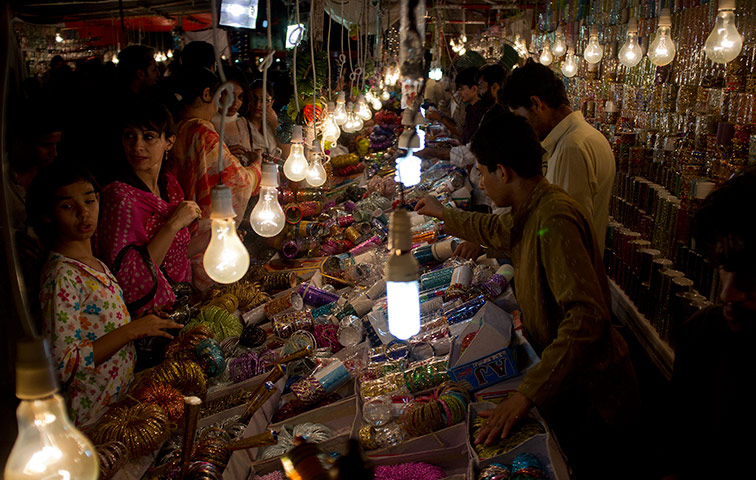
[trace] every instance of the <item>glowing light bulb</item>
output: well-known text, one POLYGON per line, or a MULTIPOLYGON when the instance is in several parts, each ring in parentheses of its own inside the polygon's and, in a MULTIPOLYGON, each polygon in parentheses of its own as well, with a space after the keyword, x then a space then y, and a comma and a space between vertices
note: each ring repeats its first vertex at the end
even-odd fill
POLYGON ((48 343, 46 339, 37 338, 32 340, 22 340, 17 343, 16 382, 16 396, 21 400, 17 409, 18 434, 4 468, 4 478, 8 480, 36 479, 65 480, 75 479, 96 480, 99 472, 96 450, 88 438, 80 432, 68 418, 65 402, 58 393, 57 375, 53 371, 48 343))
POLYGON ((345 106, 345 92, 340 92, 338 96, 335 109, 332 116, 334 120, 338 125, 342 125, 348 120, 347 113, 345 106))
POLYGON ((648 56, 650 60, 654 65, 661 66, 668 65, 674 59, 676 52, 676 47, 670 36, 671 26, 671 20, 670 11, 667 7, 661 10, 656 35, 648 50, 648 56))
POLYGON ((346 133, 353 133, 357 131, 359 126, 358 122, 358 118, 354 112, 354 108, 353 103, 349 102, 346 107, 347 115, 347 119, 342 126, 343 131, 346 133))
POLYGON ((58 43, 62 43, 64 40, 60 33, 56 33, 55 37, 55 41, 58 43))
POLYGON ((567 45, 566 45, 562 29, 562 27, 558 27, 556 31, 555 37, 555 43, 553 47, 552 52, 555 57, 559 58, 566 54, 567 50, 567 45))
POLYGON ((527 42, 518 34, 516 34, 514 44, 515 51, 517 52, 520 57, 527 57, 528 55, 527 42))
POLYGON ((172 59, 173 57, 173 51, 171 50, 169 50, 166 55, 168 57, 166 58, 172 59))
POLYGON ((314 187, 320 187, 327 181, 327 174, 321 160, 323 156, 320 144, 316 141, 312 144, 311 157, 311 161, 307 170, 307 174, 306 179, 308 184, 314 187))
POLYGON ((254 231, 259 235, 263 237, 272 237, 279 234, 283 229, 285 225, 285 215, 278 201, 278 194, 277 190, 278 182, 278 170, 276 165, 272 163, 264 163, 262 166, 262 175, 260 192, 258 201, 250 215, 250 223, 254 231))
POLYGON ((583 53, 583 58, 589 63, 594 64, 599 63, 603 56, 603 49, 599 43, 598 34, 598 29, 597 25, 592 25, 590 31, 590 35, 588 44, 585 49, 583 53))
POLYGON ((631 18, 628 24, 626 41, 621 48, 618 55, 620 63, 629 68, 635 67, 642 60, 643 54, 642 49, 638 43, 637 32, 638 32, 637 21, 635 18, 631 18))
POLYGON ((361 96, 358 99, 358 101, 356 109, 356 113, 358 117, 364 121, 370 120, 372 117, 372 112, 366 101, 365 97, 361 96))
POLYGON ((742 37, 736 29, 734 12, 735 8, 735 0, 720 0, 714 28, 707 39, 704 48, 704 52, 709 59, 716 63, 726 63, 735 59, 740 53, 742 49, 742 37))
POLYGON ((578 68, 577 59, 574 54, 574 48, 569 46, 568 52, 564 61, 561 67, 561 71, 565 77, 569 78, 573 77, 577 74, 578 68))
POLYGON ((212 203, 210 242, 203 256, 203 265, 206 272, 211 279, 219 283, 232 283, 240 279, 247 272, 250 260, 248 251, 237 234, 234 218, 236 217, 232 203, 232 197, 231 190, 226 185, 217 185, 211 189, 211 205, 212 203))
POLYGON ((434 80, 435 81, 439 81, 442 79, 443 75, 441 68, 437 67, 433 68, 429 71, 429 78, 434 80))
POLYGON ((292 133, 290 153, 284 164, 283 169, 285 175, 289 180, 296 181, 302 181, 305 177, 308 164, 307 160, 304 155, 304 151, 302 130, 301 126, 297 125, 293 127, 292 133))
POLYGON ((381 110, 383 106, 380 98, 378 97, 374 97, 371 103, 372 108, 376 111, 381 110))
POLYGON ((419 298, 418 265, 410 251, 412 242, 411 225, 409 216, 405 210, 397 209, 392 213, 389 223, 389 248, 392 253, 386 264, 386 282, 388 321, 390 333, 399 339, 406 340, 420 331, 420 309, 419 298))
POLYGON ((554 57, 550 49, 550 41, 546 40, 543 45, 543 49, 539 58, 540 63, 545 66, 550 66, 553 61, 554 57))
POLYGON ((384 89, 380 97, 382 101, 386 101, 390 100, 390 93, 386 90, 384 89))
MULTIPOLYGON (((332 143, 336 143, 340 136, 341 130, 336 122, 333 117, 333 115, 329 115, 324 124, 322 134, 324 141, 332 143)), ((329 102, 328 107, 329 111, 333 112, 334 108, 334 104, 331 102, 329 102)))

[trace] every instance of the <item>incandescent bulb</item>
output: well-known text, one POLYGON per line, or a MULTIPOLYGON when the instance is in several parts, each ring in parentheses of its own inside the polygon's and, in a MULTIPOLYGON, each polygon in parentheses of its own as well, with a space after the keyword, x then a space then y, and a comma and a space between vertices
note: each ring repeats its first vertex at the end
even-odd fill
POLYGON ((258 202, 253 209, 250 215, 250 223, 254 231, 259 235, 263 237, 272 237, 279 234, 283 230, 285 223, 285 215, 278 201, 278 194, 277 190, 278 182, 278 174, 277 165, 270 163, 264 163, 262 166, 262 175, 261 184, 258 202))
POLYGON ((569 47, 568 52, 565 59, 562 64, 561 71, 565 77, 571 78, 575 76, 578 70, 577 59, 574 54, 574 50, 573 47, 569 47))
POLYGON ((631 18, 627 30, 627 37, 626 41, 621 48, 618 55, 620 63, 629 68, 636 66, 641 60, 643 56, 642 49, 638 42, 637 31, 637 21, 635 18, 631 18))
POLYGON ((433 68, 429 71, 429 78, 435 81, 440 81, 443 76, 442 70, 440 68, 437 67, 433 68))
POLYGON ((302 127, 298 125, 293 127, 291 142, 291 146, 290 153, 283 166, 284 175, 290 180, 295 181, 300 181, 305 178, 308 165, 307 160, 304 155, 302 127))
POLYGON ((55 38, 56 42, 58 43, 62 43, 64 40, 60 33, 56 33, 55 38))
POLYGON ((307 174, 306 179, 308 184, 313 187, 320 187, 327 181, 327 174, 322 163, 322 151, 319 142, 313 142, 311 153, 311 161, 307 170, 307 174))
POLYGON ((356 111, 357 116, 364 121, 369 121, 372 117, 372 112, 366 101, 366 100, 363 96, 359 96, 356 111))
POLYGON ((661 66, 669 65, 675 57, 676 49, 675 45, 671 38, 671 23, 670 10, 667 8, 662 9, 655 38, 649 47, 648 52, 648 56, 650 60, 654 65, 661 66))
POLYGON ((590 30, 590 35, 588 44, 584 50, 583 54, 583 58, 589 63, 594 64, 599 63, 603 56, 603 49, 599 43, 598 34, 598 27, 595 25, 593 25, 590 30))
POLYGON ((564 55, 567 51, 567 46, 565 42, 564 36, 562 32, 562 27, 558 27, 556 33, 555 43, 552 50, 553 55, 558 58, 564 55))
POLYGON ((384 90, 381 95, 381 99, 382 101, 386 101, 390 100, 390 93, 387 91, 389 90, 384 90))
POLYGON ((389 332, 399 339, 405 340, 418 333, 420 329, 420 314, 418 272, 418 264, 411 252, 412 239, 410 218, 407 212, 400 208, 392 213, 389 223, 389 248, 392 253, 387 262, 385 270, 389 332))
POLYGON ((18 434, 4 468, 4 478, 8 480, 34 479, 65 480, 71 479, 96 480, 99 472, 97 453, 90 440, 75 427, 68 417, 65 404, 58 392, 57 378, 52 369, 47 339, 20 340, 17 345, 16 380, 16 395, 21 401, 17 409, 18 434))
POLYGON ((539 62, 544 66, 548 66, 552 63, 554 58, 551 52, 550 48, 550 44, 548 41, 544 41, 543 49, 539 58, 539 62))
POLYGON ((382 103, 380 99, 381 98, 375 97, 374 98, 372 101, 372 108, 376 111, 380 110, 382 107, 382 103))
POLYGON ((250 261, 248 252, 237 233, 234 219, 236 215, 233 208, 231 190, 227 186, 220 184, 211 189, 211 202, 212 208, 211 217, 210 242, 203 256, 203 265, 206 272, 211 279, 219 283, 232 283, 240 279, 247 271, 250 261))
POLYGON ((704 52, 709 59, 716 63, 726 63, 735 59, 740 53, 742 49, 742 37, 736 29, 734 12, 735 8, 735 0, 720 0, 714 28, 707 39, 704 48, 704 52))
MULTIPOLYGON (((323 127, 323 131, 322 135, 324 140, 331 143, 336 143, 341 134, 341 130, 339 126, 334 119, 332 114, 327 118, 323 127)), ((329 111, 333 112, 333 104, 331 101, 328 105, 329 111)))
POLYGON ((338 96, 336 106, 332 116, 335 122, 339 125, 341 125, 345 123, 347 119, 347 112, 345 106, 345 92, 340 92, 338 96))

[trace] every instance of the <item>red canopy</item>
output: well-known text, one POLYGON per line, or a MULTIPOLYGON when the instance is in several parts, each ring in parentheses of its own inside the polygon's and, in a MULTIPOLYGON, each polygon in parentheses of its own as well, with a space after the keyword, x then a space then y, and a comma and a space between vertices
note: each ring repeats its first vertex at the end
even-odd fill
MULTIPOLYGON (((71 21, 65 21, 65 29, 76 29, 79 33, 79 37, 83 39, 91 39, 90 44, 97 46, 117 45, 120 41, 123 45, 125 42, 121 34, 121 24, 119 18, 71 21)), ((127 31, 155 32, 169 32, 177 26, 177 19, 160 16, 145 16, 141 17, 126 17, 123 22, 127 31)), ((179 17, 182 21, 181 26, 185 31, 203 30, 211 27, 211 13, 198 13, 179 17)))

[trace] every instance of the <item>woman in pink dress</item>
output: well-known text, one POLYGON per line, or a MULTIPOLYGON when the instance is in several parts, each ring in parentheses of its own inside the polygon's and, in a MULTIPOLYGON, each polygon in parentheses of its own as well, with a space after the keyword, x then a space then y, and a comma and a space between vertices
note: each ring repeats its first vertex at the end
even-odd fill
POLYGON ((125 160, 118 180, 110 183, 103 190, 101 215, 97 238, 98 253, 115 274, 123 290, 126 301, 133 313, 141 313, 157 308, 169 309, 176 300, 171 284, 177 282, 191 282, 192 277, 189 256, 190 252, 190 235, 187 227, 199 217, 200 209, 193 200, 184 200, 184 193, 173 175, 168 173, 162 162, 175 142, 175 128, 170 114, 164 106, 153 102, 133 105, 124 116, 121 140, 125 160))

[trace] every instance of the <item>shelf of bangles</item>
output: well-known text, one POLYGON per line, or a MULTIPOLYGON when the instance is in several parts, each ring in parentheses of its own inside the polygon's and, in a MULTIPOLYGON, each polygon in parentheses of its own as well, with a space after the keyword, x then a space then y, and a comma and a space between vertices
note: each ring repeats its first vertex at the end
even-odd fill
MULTIPOLYGON (((267 263, 254 265, 238 283, 213 286, 200 301, 183 311, 180 321, 186 326, 165 349, 165 361, 138 374, 124 398, 114 405, 88 433, 98 448, 103 478, 205 479, 246 478, 252 472, 260 478, 283 478, 282 462, 299 437, 318 446, 325 464, 345 453, 348 439, 358 440, 368 457, 381 466, 375 477, 389 479, 409 473, 440 479, 443 472, 467 472, 470 455, 438 456, 394 465, 387 455, 416 453, 421 459, 431 451, 467 451, 468 407, 477 400, 468 381, 455 381, 451 373, 454 353, 474 345, 474 332, 460 337, 486 305, 496 304, 512 311, 511 272, 494 261, 474 262, 452 257, 459 240, 445 234, 442 222, 410 212, 412 254, 419 266, 421 331, 406 341, 398 341, 389 330, 384 267, 388 258, 388 225, 396 194, 393 165, 399 153, 392 150, 361 156, 354 154, 335 156, 327 163, 329 179, 324 188, 302 188, 286 183, 278 190, 287 223, 281 234, 267 241, 277 254, 267 263)), ((421 196, 430 195, 455 208, 453 193, 470 186, 465 171, 440 162, 424 171, 420 184, 403 192, 404 203, 411 207, 421 196)))

